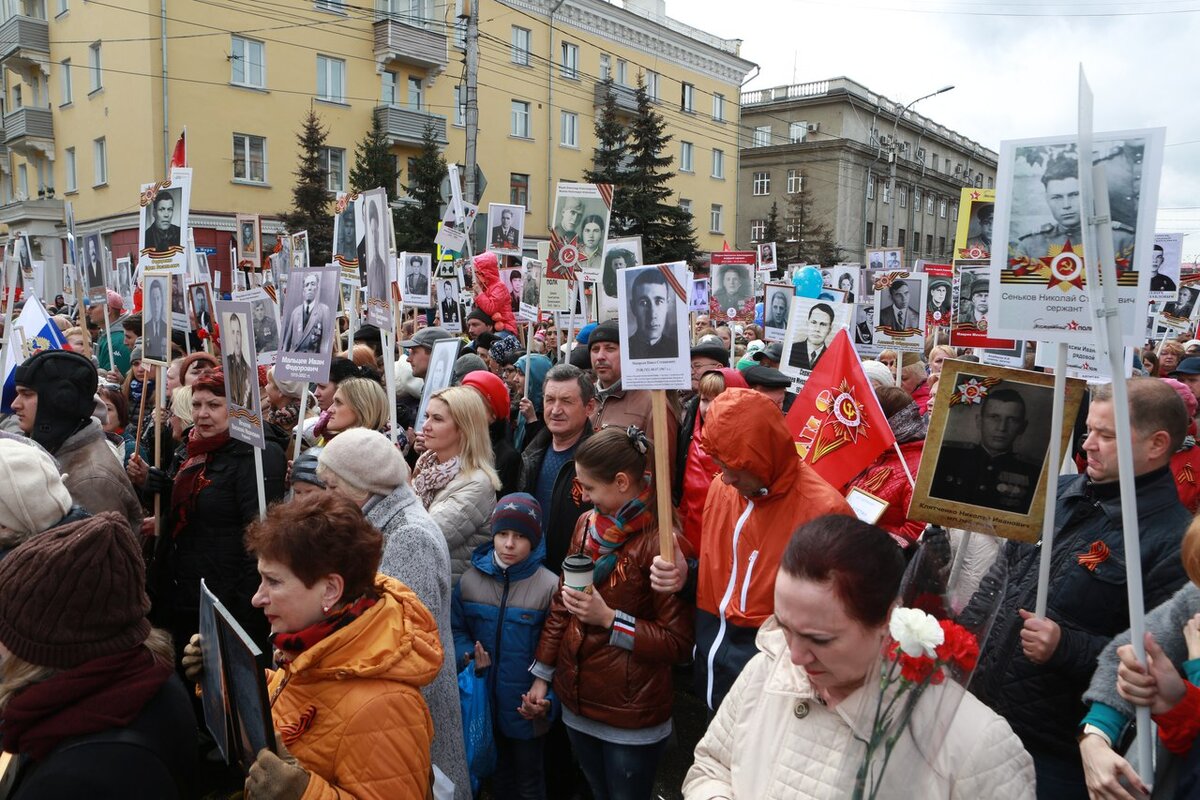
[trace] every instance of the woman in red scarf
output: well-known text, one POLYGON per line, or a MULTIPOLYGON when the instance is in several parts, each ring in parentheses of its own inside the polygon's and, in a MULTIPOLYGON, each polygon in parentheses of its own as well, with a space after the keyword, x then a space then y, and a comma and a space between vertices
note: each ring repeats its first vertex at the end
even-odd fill
MULTIPOLYGON (((149 581, 153 609, 151 619, 171 632, 178 654, 198 628, 200 579, 205 579, 208 586, 264 650, 267 645, 267 626, 261 614, 250 605, 258 580, 254 562, 246 553, 241 540, 246 526, 258 517, 259 510, 254 447, 230 437, 224 375, 221 370, 205 372, 191 384, 193 425, 166 470, 150 467, 134 455, 126 470, 134 485, 141 488, 148 507, 153 507, 153 496, 161 496, 162 522, 149 581)), ((286 463, 282 448, 268 435, 262 454, 265 500, 269 504, 283 498, 286 463)))
POLYGON ((560 592, 554 595, 531 670, 536 679, 523 699, 522 716, 537 717, 551 684, 562 702, 563 719, 580 765, 597 798, 651 798, 656 769, 672 727, 672 666, 689 656, 693 642, 693 614, 676 594, 653 592, 650 582, 650 565, 659 551, 658 521, 654 509, 654 486, 647 473, 651 447, 646 435, 635 427, 603 429, 582 442, 575 453, 576 482, 584 498, 595 508, 578 519, 569 552, 589 558, 593 565, 593 582, 586 592, 569 588, 566 576, 560 592))

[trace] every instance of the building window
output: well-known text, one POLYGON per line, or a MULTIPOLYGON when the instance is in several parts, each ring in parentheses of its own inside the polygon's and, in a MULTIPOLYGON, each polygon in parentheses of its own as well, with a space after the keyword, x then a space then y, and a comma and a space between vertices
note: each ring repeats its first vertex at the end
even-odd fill
POLYGON ((621 86, 625 87, 629 87, 628 78, 628 62, 623 59, 618 59, 616 66, 616 83, 621 86))
POLYGON ((789 169, 787 173, 787 194, 796 194, 802 191, 802 175, 799 169, 789 169))
POLYGON ((889 226, 885 225, 881 225, 881 235, 880 244, 883 248, 889 246, 889 226))
POLYGON ((994 187, 994 178, 992 177, 988 177, 987 180, 987 188, 989 189, 993 189, 994 187))
POLYGON ((319 10, 329 11, 337 13, 345 13, 346 0, 315 0, 315 7, 319 10))
POLYGON ((943 219, 946 218, 947 202, 945 198, 939 198, 938 205, 938 216, 943 219))
POLYGON ((694 147, 693 143, 685 141, 681 141, 680 168, 681 172, 694 172, 694 147))
POLYGON ((938 239, 938 251, 937 251, 939 255, 944 254, 946 247, 946 236, 939 236, 938 239))
POLYGON ((891 199, 891 183, 889 179, 888 181, 883 181, 882 186, 881 197, 883 203, 890 203, 891 199))
POLYGON ((231 51, 230 60, 232 67, 231 83, 257 88, 265 88, 265 50, 262 42, 233 35, 231 42, 231 51))
POLYGON ((89 48, 90 92, 100 91, 103 87, 101 48, 101 42, 94 42, 89 48))
POLYGON ((94 171, 94 178, 93 185, 97 186, 107 184, 107 154, 106 141, 105 137, 101 137, 93 141, 94 171))
POLYGON ((19 199, 28 199, 29 195, 29 191, 28 168, 27 164, 20 164, 17 171, 18 179, 18 185, 19 199))
POLYGON ((525 101, 511 100, 510 127, 510 135, 522 138, 531 138, 530 103, 525 101))
POLYGON ((866 222, 866 229, 865 242, 868 247, 874 245, 874 224, 871 222, 866 222))
POLYGON ((762 241, 766 233, 766 219, 756 219, 751 221, 750 228, 750 237, 751 241, 756 242, 762 241))
POLYGON ((770 173, 767 171, 758 171, 753 174, 752 192, 754 196, 767 196, 770 192, 770 173))
POLYGON ((723 217, 723 206, 720 204, 712 204, 710 212, 710 231, 716 233, 722 233, 723 217))
POLYGON ((647 71, 646 76, 646 87, 647 97, 652 101, 658 102, 660 98, 660 77, 659 73, 652 71, 647 71))
POLYGON ((466 44, 467 23, 468 21, 466 17, 457 17, 454 22, 453 38, 455 47, 461 50, 465 50, 466 44))
POLYGON ((579 118, 577 113, 573 112, 561 111, 561 132, 560 143, 561 145, 574 148, 579 146, 579 118))
POLYGON ((957 221, 958 217, 958 207, 957 203, 952 203, 950 206, 950 217, 951 221, 957 221))
POLYGON ((578 45, 566 42, 563 42, 561 46, 561 64, 560 73, 561 77, 575 80, 579 78, 579 49, 578 45))
POLYGON ((771 125, 756 126, 753 132, 752 147, 765 147, 770 145, 771 141, 771 125))
POLYGON ((71 71, 71 59, 64 59, 60 64, 60 78, 61 104, 66 105, 73 102, 73 87, 71 71))
POLYGON ((725 95, 718 93, 714 93, 712 99, 712 117, 714 121, 719 122, 725 121, 725 95))
POLYGON ((381 102, 385 105, 391 106, 398 105, 399 101, 397 81, 397 74, 388 70, 381 73, 381 102))
POLYGON ((695 86, 684 81, 681 85, 681 111, 688 112, 695 112, 695 86))
POLYGON ((602 81, 610 80, 612 75, 611 59, 610 55, 606 53, 602 53, 600 56, 600 62, 599 79, 602 81))
POLYGON ((424 88, 422 78, 409 76, 407 83, 407 105, 410 110, 418 111, 423 108, 424 88))
POLYGON ((510 204, 528 207, 529 203, 529 174, 510 173, 510 204))
POLYGON ((914 230, 912 240, 912 245, 915 250, 919 250, 921 243, 921 235, 918 230, 914 230))
POLYGON ((523 66, 530 66, 531 39, 531 30, 513 25, 511 37, 511 62, 523 66))
POLYGON ((233 134, 233 174, 234 180, 258 183, 266 183, 265 166, 266 162, 265 151, 265 138, 257 136, 238 134, 233 134))
POLYGON ((898 229, 897 238, 897 246, 901 248, 905 248, 906 238, 906 230, 902 228, 898 229))
POLYGON ((712 177, 722 179, 725 177, 723 151, 719 149, 714 148, 712 152, 712 177))
POLYGON ((913 207, 915 212, 919 213, 921 208, 922 200, 922 192, 920 188, 914 186, 913 191, 913 207))
POLYGON ((66 188, 67 192, 72 192, 77 191, 78 187, 77 182, 77 168, 76 151, 74 147, 65 148, 65 168, 66 188))
POLYGON ((874 199, 875 195, 875 179, 874 175, 869 173, 867 178, 866 193, 867 199, 870 200, 874 199))
POLYGON ((466 85, 457 85, 455 88, 455 97, 456 101, 455 112, 455 125, 460 126, 465 126, 466 106, 466 85))
POLYGON ((925 251, 927 255, 933 255, 933 235, 926 235, 926 249, 925 251))
POLYGON ((327 56, 317 55, 317 98, 329 102, 343 103, 345 99, 345 61, 327 56))
POLYGON ((785 219, 785 234, 788 242, 795 242, 799 240, 800 228, 799 218, 795 217, 789 217, 785 219))
POLYGON ((898 188, 898 200, 901 208, 907 208, 908 198, 908 187, 902 183, 898 188))
POLYGON ((327 190, 331 192, 340 192, 345 190, 345 150, 341 148, 327 148, 322 148, 321 157, 322 166, 327 171, 327 190))
POLYGON ((930 194, 926 194, 926 213, 932 215, 934 212, 934 196, 930 194))
POLYGON ((686 213, 690 216, 692 213, 692 202, 690 199, 680 198, 678 205, 680 210, 686 213))
POLYGON ((930 163, 932 171, 937 171, 938 166, 939 162, 939 156, 935 153, 930 153, 930 163))
POLYGON ((69 8, 69 4, 68 0, 58 0, 57 5, 57 15, 61 15, 68 12, 69 8))
POLYGON ((805 142, 807 134, 808 125, 806 121, 799 121, 797 122, 791 122, 789 126, 789 140, 792 144, 805 142))

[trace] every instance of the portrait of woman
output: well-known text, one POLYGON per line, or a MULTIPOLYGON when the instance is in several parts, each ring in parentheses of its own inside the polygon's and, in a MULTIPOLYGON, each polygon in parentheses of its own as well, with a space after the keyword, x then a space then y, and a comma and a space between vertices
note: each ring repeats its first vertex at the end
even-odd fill
POLYGON ((748 272, 744 266, 738 265, 726 265, 720 268, 717 290, 715 294, 718 305, 721 309, 740 308, 751 296, 752 288, 748 272))
POLYGON ((601 216, 593 214, 586 216, 583 220, 581 228, 581 248, 583 257, 590 263, 599 263, 602 253, 605 236, 605 221, 601 216))
POLYGON ((604 292, 607 296, 615 298, 617 290, 616 271, 637 265, 637 260, 631 251, 623 248, 616 248, 609 251, 605 257, 602 278, 602 284, 604 292))

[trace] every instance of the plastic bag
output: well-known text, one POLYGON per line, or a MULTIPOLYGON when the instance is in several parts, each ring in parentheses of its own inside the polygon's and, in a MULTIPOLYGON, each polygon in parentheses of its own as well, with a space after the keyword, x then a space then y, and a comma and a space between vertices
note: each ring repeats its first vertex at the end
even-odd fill
POLYGON ((480 781, 492 774, 495 769, 497 757, 486 676, 476 676, 473 664, 469 664, 458 674, 458 681, 466 754, 473 794, 478 792, 480 781))

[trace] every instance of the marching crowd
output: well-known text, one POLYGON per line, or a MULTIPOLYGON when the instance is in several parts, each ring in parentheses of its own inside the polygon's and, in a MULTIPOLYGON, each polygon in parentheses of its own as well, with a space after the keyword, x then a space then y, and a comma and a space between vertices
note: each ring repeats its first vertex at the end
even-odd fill
POLYGON ((110 291, 111 335, 104 335, 104 308, 55 317, 69 347, 32 354, 16 370, 12 413, 0 419, 0 722, 15 798, 192 796, 213 753, 195 692, 205 664, 199 630, 201 580, 269 655, 268 697, 278 744, 257 754, 244 783, 246 798, 535 798, 650 799, 667 747, 695 749, 681 792, 688 800, 851 796, 864 745, 860 721, 906 567, 927 548, 957 550, 971 593, 959 619, 986 630, 969 693, 947 683, 922 696, 879 797, 1128 798, 1149 790, 1126 758, 1135 706, 1151 707, 1162 751, 1154 797, 1195 797, 1200 780, 1200 525, 1196 428, 1200 340, 1140 356, 1128 388, 1150 666, 1139 666, 1130 649, 1113 400, 1110 387, 1092 386, 1059 484, 1046 617, 1034 616, 1040 547, 928 526, 907 512, 944 361, 972 355, 932 341, 922 357, 887 352, 862 364, 899 444, 843 486, 832 486, 799 457, 784 417, 791 402, 779 344, 762 342, 760 328, 695 321, 691 391, 669 393, 666 428, 653 424, 650 392, 623 388, 617 322, 591 323, 568 340, 551 324, 518 338, 509 306, 482 296, 465 322, 452 382, 420 407, 434 342, 456 337, 430 318, 407 324, 394 353, 370 324, 340 342, 327 381, 306 387, 259 368, 266 432, 260 479, 269 510, 261 519, 255 448, 230 436, 225 375, 213 354, 179 350, 165 371, 143 364, 139 319, 110 291), (489 770, 467 744, 459 685, 464 670, 486 686, 495 759, 489 770), (674 725, 678 695, 691 693, 708 708, 709 726, 698 742, 682 740, 674 725), (844 497, 856 485, 888 503, 876 525, 858 521, 844 497), (654 497, 661 483, 672 495, 672 519, 659 519, 654 497), (952 695, 958 712, 938 723, 939 702, 952 695), (655 448, 667 448, 668 474, 653 470, 655 448), (659 554, 662 527, 674 538, 672 557, 659 554), (920 733, 936 723, 946 726, 934 747, 920 733), (381 376, 394 372, 394 397, 381 376))

